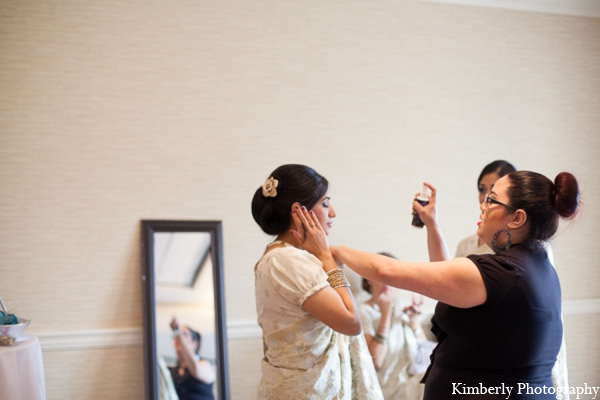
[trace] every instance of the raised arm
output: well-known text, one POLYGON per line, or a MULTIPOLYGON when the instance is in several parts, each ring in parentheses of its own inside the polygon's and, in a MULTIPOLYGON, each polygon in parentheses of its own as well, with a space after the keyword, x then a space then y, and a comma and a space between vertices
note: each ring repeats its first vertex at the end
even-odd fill
POLYGON ((336 331, 348 335, 357 335, 361 333, 362 326, 354 300, 349 287, 342 287, 334 289, 331 287, 326 287, 309 297, 303 304, 303 308, 309 313, 336 331))
POLYGON ((442 233, 437 221, 437 210, 436 197, 437 195, 436 188, 432 185, 428 183, 423 184, 431 189, 431 196, 429 202, 426 206, 423 206, 416 201, 413 202, 413 208, 419 215, 426 227, 427 231, 427 241, 430 260, 431 262, 448 260, 451 258, 442 233))
POLYGON ((413 291, 455 307, 464 308, 474 307, 483 304, 487 298, 487 294, 483 279, 478 269, 472 261, 466 258, 460 258, 444 261, 429 263, 421 263, 405 262, 380 255, 365 252, 345 247, 332 246, 331 251, 336 260, 342 262, 365 278, 385 283, 390 286, 413 291))
MULTIPOLYGON (((304 301, 303 308, 316 318, 338 332, 348 335, 358 335, 362 329, 358 310, 349 286, 342 286, 336 287, 328 286, 314 294, 304 301)), ((308 212, 304 206, 295 210, 292 216, 297 228, 294 235, 301 246, 314 255, 322 262, 324 271, 328 273, 337 273, 338 267, 330 251, 325 233, 314 213, 308 212)))
MULTIPOLYGON (((375 329, 375 337, 365 332, 364 336, 376 370, 379 370, 383 365, 383 363, 389 350, 387 340, 392 324, 392 316, 394 311, 393 300, 389 293, 384 293, 373 302, 380 308, 381 316, 375 329)), ((367 323, 372 322, 369 318, 366 323, 363 321, 364 326, 367 323)))
POLYGON ((210 361, 203 359, 196 361, 196 368, 194 376, 197 380, 208 384, 213 383, 216 379, 216 374, 215 367, 210 361))
POLYGON ((181 329, 177 329, 174 339, 174 344, 180 366, 188 369, 191 375, 198 380, 207 383, 211 383, 215 381, 216 377, 215 366, 207 360, 197 360, 195 355, 194 342, 189 334, 189 331, 182 331, 181 329))

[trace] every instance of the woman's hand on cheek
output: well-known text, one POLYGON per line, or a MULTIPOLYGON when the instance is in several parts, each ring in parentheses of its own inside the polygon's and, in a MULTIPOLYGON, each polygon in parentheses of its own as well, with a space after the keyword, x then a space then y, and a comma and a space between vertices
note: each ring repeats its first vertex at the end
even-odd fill
POLYGON ((300 246, 320 259, 324 258, 331 257, 326 234, 313 212, 309 212, 304 206, 300 207, 296 207, 292 213, 292 217, 296 226, 296 230, 291 231, 300 246))
POLYGON ((304 226, 299 216, 300 212, 300 206, 295 206, 291 214, 296 230, 292 229, 290 232, 292 233, 294 237, 297 241, 297 246, 303 250, 303 243, 306 239, 306 231, 304 226))

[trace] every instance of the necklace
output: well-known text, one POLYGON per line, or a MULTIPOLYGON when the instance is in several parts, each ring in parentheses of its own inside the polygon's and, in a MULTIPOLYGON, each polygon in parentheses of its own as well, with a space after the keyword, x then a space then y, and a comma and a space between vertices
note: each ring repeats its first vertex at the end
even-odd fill
POLYGON ((282 240, 276 240, 270 243, 266 246, 268 248, 275 245, 280 244, 286 246, 292 245, 282 240))

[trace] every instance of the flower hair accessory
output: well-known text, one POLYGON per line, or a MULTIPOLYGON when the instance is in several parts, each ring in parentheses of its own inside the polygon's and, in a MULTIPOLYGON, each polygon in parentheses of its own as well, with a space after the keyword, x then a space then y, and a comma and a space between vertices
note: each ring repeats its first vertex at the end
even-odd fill
POLYGON ((279 181, 273 177, 269 177, 262 186, 262 193, 264 197, 276 197, 277 195, 277 191, 276 189, 278 185, 279 181))

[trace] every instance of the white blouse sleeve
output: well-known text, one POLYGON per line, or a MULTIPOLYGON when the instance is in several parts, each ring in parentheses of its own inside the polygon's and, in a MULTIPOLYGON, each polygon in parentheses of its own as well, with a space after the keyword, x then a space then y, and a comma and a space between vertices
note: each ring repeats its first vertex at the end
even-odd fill
POLYGON ((273 286, 279 295, 292 304, 302 305, 305 300, 320 290, 328 286, 327 275, 323 269, 322 264, 316 257, 306 251, 297 249, 292 247, 287 247, 273 255, 272 261, 271 278, 273 286))

